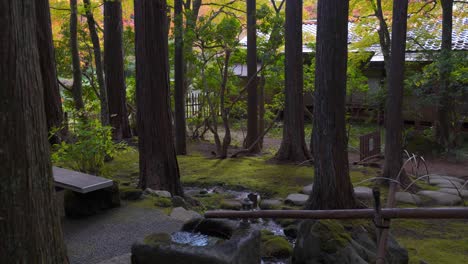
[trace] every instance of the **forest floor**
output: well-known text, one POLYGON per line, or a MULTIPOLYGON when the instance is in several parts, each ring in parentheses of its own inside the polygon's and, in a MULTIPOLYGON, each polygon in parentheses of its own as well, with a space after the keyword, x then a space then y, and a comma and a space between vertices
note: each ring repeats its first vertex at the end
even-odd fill
MULTIPOLYGON (((214 157, 213 153, 215 146, 210 140, 193 142, 189 143, 188 155, 178 156, 181 178, 184 187, 212 188, 219 186, 225 189, 258 192, 262 198, 284 199, 288 194, 300 192, 304 186, 312 183, 314 171, 312 164, 278 164, 272 159, 281 142, 274 130, 264 141, 264 152, 260 155, 219 160, 214 157)), ((394 220, 391 227, 391 231, 402 245, 407 248, 410 255, 410 263, 440 263, 445 264, 468 263, 468 220, 394 220)), ((138 152, 133 146, 118 154, 113 161, 107 162, 101 171, 101 175, 111 178, 122 184, 136 186, 138 179, 138 152)), ((452 159, 434 156, 430 157, 425 159, 430 173, 436 173, 441 175, 461 177, 468 180, 468 159, 452 159)), ((356 148, 357 140, 350 140, 350 148, 349 155, 351 180, 355 186, 373 187, 373 183, 367 179, 380 176, 380 169, 353 165, 359 158, 356 148)), ((204 205, 203 209, 195 209, 201 213, 205 210, 219 209, 222 200, 227 198, 221 194, 214 194, 208 197, 196 198, 204 205)), ((81 241, 81 238, 72 237, 76 226, 86 227, 88 225, 77 222, 68 225, 65 229, 65 234, 70 247, 70 241, 81 241)), ((240 149, 243 136, 242 130, 235 130, 233 134, 233 147, 229 149, 230 155, 240 149)), ((96 244, 99 239, 95 236, 91 236, 90 241, 84 239, 82 243, 71 245, 79 250, 87 244, 92 245, 96 244)), ((163 213, 168 214, 172 208, 156 208, 152 200, 148 207, 154 208, 159 214, 163 213)), ((111 241, 117 241, 117 246, 123 246, 122 242, 123 236, 117 237, 113 236, 111 241)), ((420 187, 431 191, 433 187, 421 182, 420 187)), ((93 233, 93 228, 99 228, 99 221, 89 227, 89 232, 93 233)), ((386 195, 387 191, 384 187, 381 192, 386 195)), ((407 203, 398 206, 411 207, 407 203)), ((116 224, 117 228, 125 228, 116 224)), ((102 254, 107 252, 105 247, 102 254)), ((121 219, 128 219, 122 215, 121 219)), ((109 250, 113 247, 108 244, 109 250)), ((167 219, 162 216, 163 221, 167 219)))

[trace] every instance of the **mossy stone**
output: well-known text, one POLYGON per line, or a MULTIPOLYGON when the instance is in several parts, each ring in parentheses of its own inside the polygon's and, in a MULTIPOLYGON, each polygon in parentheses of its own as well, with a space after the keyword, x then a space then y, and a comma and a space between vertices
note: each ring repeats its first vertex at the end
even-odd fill
POLYGON ((291 256, 292 254, 293 249, 291 244, 284 238, 279 236, 274 236, 262 243, 262 256, 267 257, 283 258, 287 258, 291 256))
POLYGON ((154 205, 157 207, 168 208, 168 207, 172 207, 172 203, 171 199, 164 197, 158 197, 154 199, 155 201, 154 205))
POLYGON ((144 243, 148 245, 155 246, 161 245, 162 244, 166 244, 170 243, 172 239, 171 238, 170 234, 166 233, 156 233, 145 237, 144 239, 144 243))
POLYGON ((275 236, 273 232, 269 230, 265 229, 263 229, 260 231, 261 235, 261 239, 262 243, 267 241, 275 236))
POLYGON ((321 220, 314 226, 313 231, 316 232, 321 239, 321 249, 327 253, 331 253, 336 252, 338 248, 345 247, 351 241, 351 237, 349 233, 345 231, 344 226, 337 221, 329 220, 321 220))
POLYGON ((141 189, 131 187, 127 186, 121 186, 120 189, 120 198, 123 200, 137 200, 141 198, 142 194, 143 193, 141 189))

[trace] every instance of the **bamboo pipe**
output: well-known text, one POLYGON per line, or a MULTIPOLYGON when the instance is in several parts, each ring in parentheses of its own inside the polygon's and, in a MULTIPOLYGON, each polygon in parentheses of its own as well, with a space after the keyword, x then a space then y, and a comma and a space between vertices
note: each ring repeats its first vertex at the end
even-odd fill
MULTIPOLYGON (((248 211, 209 211, 205 213, 205 218, 281 218, 304 219, 372 219, 375 215, 374 209, 345 209, 343 210, 270 210, 248 211)), ((383 208, 381 211, 381 217, 385 219, 403 218, 404 219, 468 219, 468 208, 383 208)))

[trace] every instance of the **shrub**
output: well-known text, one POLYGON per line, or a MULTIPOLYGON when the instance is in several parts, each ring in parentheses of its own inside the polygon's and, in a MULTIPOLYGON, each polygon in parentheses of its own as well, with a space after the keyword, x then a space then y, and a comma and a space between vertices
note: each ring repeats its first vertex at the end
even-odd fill
POLYGON ((112 138, 111 127, 106 126, 102 126, 98 120, 87 120, 85 121, 79 121, 75 127, 73 137, 74 139, 72 143, 63 142, 59 144, 54 145, 54 151, 52 155, 53 162, 75 170, 90 173, 99 173, 101 168, 104 164, 106 158, 112 158, 119 148, 126 148, 126 143, 113 143, 112 138))

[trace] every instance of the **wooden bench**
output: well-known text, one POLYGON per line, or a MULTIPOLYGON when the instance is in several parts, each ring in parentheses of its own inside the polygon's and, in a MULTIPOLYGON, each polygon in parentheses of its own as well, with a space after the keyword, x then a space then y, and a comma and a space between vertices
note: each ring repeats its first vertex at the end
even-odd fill
POLYGON ((108 179, 87 174, 71 170, 61 168, 57 167, 53 167, 53 174, 55 186, 61 188, 70 190, 75 192, 82 193, 86 193, 113 186, 113 181, 108 179))

